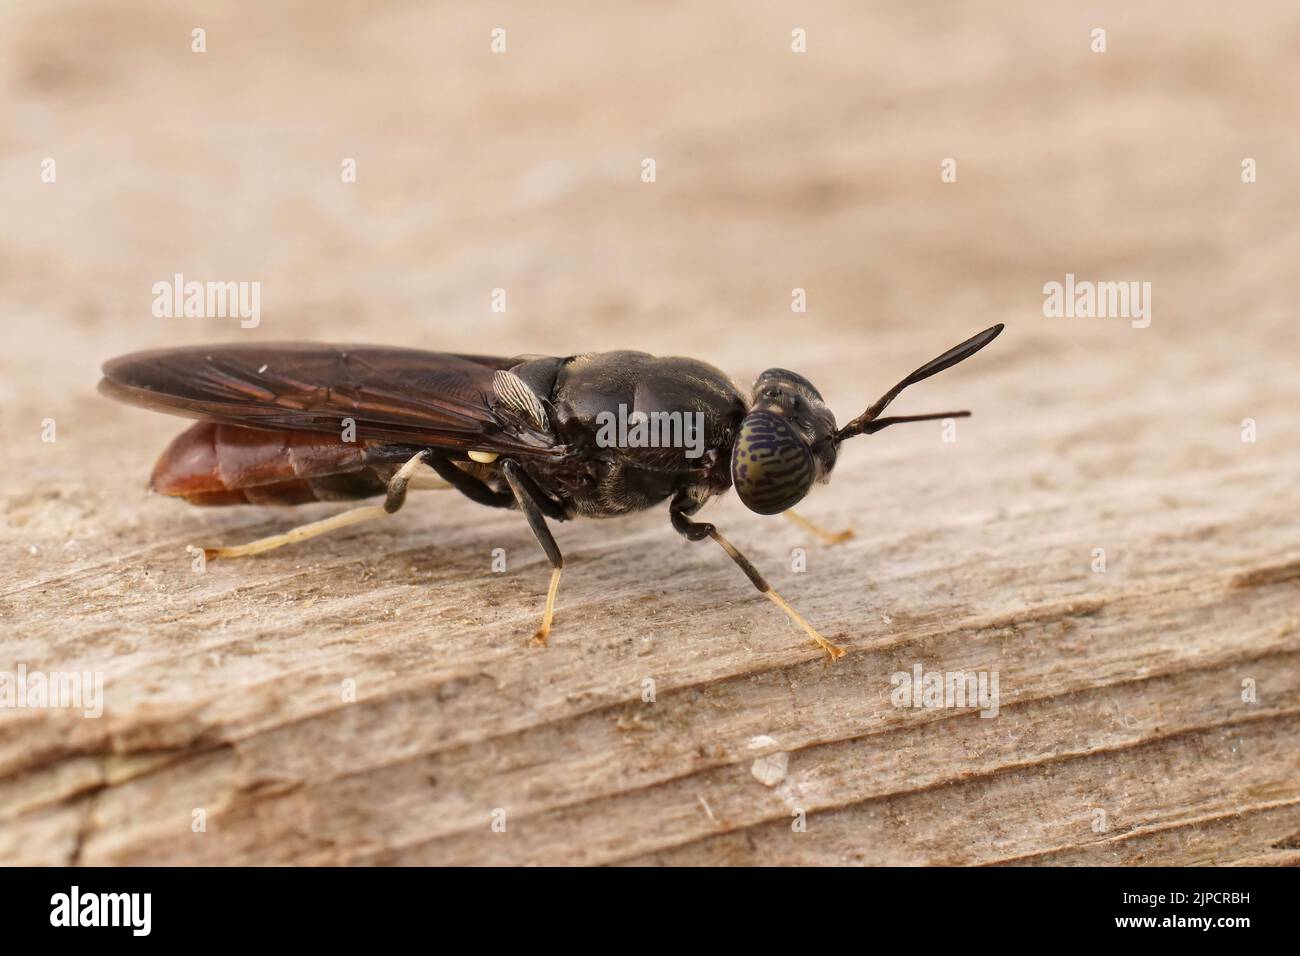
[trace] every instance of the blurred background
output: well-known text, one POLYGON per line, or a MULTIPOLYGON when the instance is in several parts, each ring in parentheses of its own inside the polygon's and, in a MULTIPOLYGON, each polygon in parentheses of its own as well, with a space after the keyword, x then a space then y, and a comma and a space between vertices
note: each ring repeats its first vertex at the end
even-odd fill
MULTIPOLYGON (((1008 331, 979 358, 908 393, 898 413, 973 407, 955 451, 927 427, 847 447, 833 485, 809 498, 809 516, 859 531, 830 570, 872 582, 844 598, 831 575, 804 586, 806 614, 850 638, 890 580, 936 614, 1001 613, 1094 593, 1086 557, 1099 539, 1113 543, 1107 588, 1147 588, 1197 569, 1237 567, 1287 551, 1272 534, 1294 527, 1300 234, 1300 7, 1282 0, 1232 8, 1214 2, 976 3, 312 3, 238 4, 8 0, 0 8, 0 405, 11 464, 2 472, 5 660, 114 660, 122 693, 171 714, 202 687, 238 682, 222 668, 189 662, 177 683, 147 672, 157 641, 216 632, 244 612, 237 596, 194 591, 176 548, 196 535, 235 541, 285 525, 266 511, 196 512, 142 495, 154 459, 182 422, 111 404, 94 393, 101 362, 124 351, 216 341, 335 340, 510 355, 629 348, 704 358, 747 384, 771 364, 797 369, 817 383, 843 423, 914 367, 994 321, 1008 331), (261 282, 261 325, 243 330, 234 319, 154 318, 152 285, 179 272, 188 279, 261 282), (1152 283, 1152 321, 1043 317, 1043 285, 1066 277, 1152 283), (972 596, 955 583, 984 567, 1002 584, 972 596), (979 537, 998 520, 1011 538, 1004 549, 979 537), (1243 418, 1259 422, 1260 443, 1242 444, 1243 418), (44 419, 57 421, 58 442, 41 442, 44 419), (792 289, 806 291, 807 312, 792 312, 792 289), (506 290, 506 312, 492 311, 493 289, 506 290)), ((667 574, 711 575, 743 601, 743 582, 718 558, 685 550, 659 514, 636 517, 614 534, 590 524, 566 530, 560 544, 581 556, 671 547, 667 574)), ((566 575, 557 632, 575 640, 647 583, 566 575)), ((437 525, 452 550, 516 525, 462 503, 367 540, 415 549, 437 525)), ((779 565, 796 534, 782 525, 771 538, 731 499, 709 513, 757 558, 779 565)), ((511 623, 497 643, 464 646, 465 655, 506 653, 530 625, 546 576, 492 594, 511 623)), ((103 729, 83 725, 38 736, 51 751, 103 729)), ((267 641, 296 611, 267 606, 256 626, 267 641)), ((411 557, 424 601, 432 566, 411 557)), ((400 673, 425 642, 382 665, 400 673)), ((399 594, 400 561, 377 595, 399 594)), ((349 536, 308 556, 345 554, 349 536)), ((743 620, 771 621, 750 601, 743 620)), ((342 619, 326 594, 317 611, 342 619)))
MULTIPOLYGON (((976 4, 745 3, 697 5, 371 3, 240 5, 137 3, 14 2, 1 10, 0 307, 12 341, 2 360, 5 414, 44 413, 98 423, 105 407, 89 397, 100 361, 124 350, 225 339, 346 339, 441 349, 564 354, 618 347, 703 356, 744 380, 778 360, 812 375, 845 418, 902 369, 997 319, 1016 324, 1000 351, 1034 351, 1049 382, 1085 356, 1180 355, 1180 369, 1232 347, 1242 366, 1268 357, 1292 327, 1298 199, 1294 79, 1300 68, 1300 17, 1290 3, 1256 4, 1242 17, 1212 3, 976 4), (1154 327, 1137 334, 1119 323, 1043 320, 1041 285, 1065 275, 1154 282, 1154 327), (223 320, 153 319, 151 285, 178 272, 195 279, 261 281, 263 322, 253 331, 223 320), (1242 158, 1258 160, 1259 182, 1241 183, 1242 158), (808 312, 791 314, 792 288, 807 290, 808 312), (508 312, 490 312, 492 289, 506 289, 508 312), (792 53, 792 29, 806 30, 807 53, 792 53), (957 182, 940 181, 943 159, 956 159, 957 182), (1107 30, 1107 52, 1092 53, 1094 27, 1107 30), (657 182, 641 182, 641 161, 655 159, 657 182), (506 53, 492 53, 491 31, 506 30, 506 53), (206 53, 191 52, 193 28, 206 31, 206 53), (56 160, 57 183, 42 182, 44 159, 56 160), (356 183, 342 182, 341 163, 356 160, 356 183)), ((1200 380, 1199 394, 1225 386, 1200 380)))

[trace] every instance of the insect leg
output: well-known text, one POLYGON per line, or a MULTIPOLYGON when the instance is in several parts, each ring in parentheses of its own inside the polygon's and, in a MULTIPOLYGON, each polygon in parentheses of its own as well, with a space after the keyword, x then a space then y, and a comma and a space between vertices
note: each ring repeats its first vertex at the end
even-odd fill
MULTIPOLYGON (((318 521, 296 527, 286 532, 266 537, 239 546, 203 548, 205 559, 241 557, 262 553, 312 538, 344 527, 393 514, 404 505, 408 485, 428 453, 422 450, 404 464, 389 480, 385 502, 381 505, 371 505, 349 510, 318 521)), ((189 550, 199 550, 190 546, 189 550)))
POLYGON ((545 493, 528 474, 513 461, 507 460, 502 467, 509 466, 513 474, 513 481, 508 474, 507 478, 513 489, 516 482, 521 486, 536 506, 545 516, 558 521, 566 521, 573 517, 573 513, 570 507, 563 503, 555 500, 545 493))
POLYGON ((563 557, 546 523, 545 518, 535 496, 539 494, 535 485, 514 461, 507 460, 502 463, 502 470, 534 534, 552 566, 552 573, 542 623, 529 642, 534 646, 545 646, 550 632, 558 586, 563 567, 563 557))
POLYGON ((688 516, 687 509, 695 506, 681 498, 676 498, 670 507, 670 516, 674 528, 688 540, 699 541, 707 537, 718 543, 747 576, 756 589, 775 604, 825 651, 831 661, 843 656, 845 649, 825 639, 775 591, 749 560, 740 552, 710 523, 693 521, 688 516))
POLYGON ((849 540, 854 536, 854 532, 851 528, 836 532, 829 531, 812 522, 796 512, 791 508, 781 513, 789 520, 807 532, 818 538, 827 545, 833 545, 849 540))
POLYGON ((515 497, 510 493, 493 491, 487 484, 458 467, 443 454, 436 451, 431 451, 427 463, 440 477, 467 497, 477 503, 493 507, 509 508, 515 506, 515 497))

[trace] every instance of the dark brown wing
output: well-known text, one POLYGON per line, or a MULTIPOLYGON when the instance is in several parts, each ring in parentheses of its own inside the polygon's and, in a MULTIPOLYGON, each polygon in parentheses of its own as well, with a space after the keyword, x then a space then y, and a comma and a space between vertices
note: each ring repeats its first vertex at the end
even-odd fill
POLYGON ((441 353, 399 348, 296 343, 223 345, 138 352, 106 362, 99 391, 117 400, 188 417, 265 429, 340 433, 345 418, 355 421, 357 441, 379 441, 511 454, 558 455, 565 451, 553 435, 494 412, 493 372, 515 364, 515 359, 441 353))

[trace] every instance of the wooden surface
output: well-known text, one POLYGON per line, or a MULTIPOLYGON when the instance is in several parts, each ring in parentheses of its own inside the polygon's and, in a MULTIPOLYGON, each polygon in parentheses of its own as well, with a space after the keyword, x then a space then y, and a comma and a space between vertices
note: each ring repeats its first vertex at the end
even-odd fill
POLYGON ((1300 860, 1300 385, 1297 381, 1300 17, 1292 4, 1094 4, 1087 14, 1034 4, 954 9, 944 4, 698 5, 492 5, 432 10, 424 3, 244 6, 19 2, 0 6, 0 297, 3 436, 0 669, 103 671, 103 718, 50 710, 0 710, 0 863, 1294 863, 1300 860), (705 511, 813 623, 849 650, 833 667, 711 545, 682 542, 661 513, 556 528, 567 562, 550 649, 524 648, 540 612, 548 570, 521 517, 431 491, 390 521, 194 575, 184 545, 246 541, 301 520, 285 510, 196 510, 142 492, 155 457, 183 422, 108 403, 93 392, 102 360, 133 349, 219 340, 358 340, 447 350, 558 354, 622 347, 703 357, 745 381, 772 364, 797 369, 818 383, 842 422, 919 363, 996 320, 1008 331, 977 359, 908 391, 899 413, 972 407, 949 444, 936 424, 901 427, 845 445, 834 482, 808 498, 806 516, 857 536, 828 549, 783 520, 753 517, 731 496, 705 511), (151 317, 151 285, 179 271, 189 278, 262 282, 262 324, 151 317), (1042 286, 1066 275, 1153 283, 1153 322, 1044 318, 1042 286), (1000 714, 893 707, 891 673, 996 669, 1000 714), (1108 28, 1108 53, 1089 52, 1094 26, 1108 28), (508 53, 488 52, 495 26, 507 27, 508 53), (808 30, 808 54, 789 51, 794 26, 808 30), (207 29, 208 53, 190 52, 192 27, 207 29), (791 314, 792 288, 807 289, 808 313, 791 314), (944 157, 958 160, 958 182, 939 182, 944 157), (1258 161, 1258 183, 1241 183, 1242 158, 1258 161), (358 160, 358 182, 339 181, 344 157, 358 160), (657 182, 640 182, 642 158, 657 159, 657 182), (43 158, 57 159, 57 183, 40 182, 43 158), (496 287, 507 289, 508 312, 488 311, 496 287))

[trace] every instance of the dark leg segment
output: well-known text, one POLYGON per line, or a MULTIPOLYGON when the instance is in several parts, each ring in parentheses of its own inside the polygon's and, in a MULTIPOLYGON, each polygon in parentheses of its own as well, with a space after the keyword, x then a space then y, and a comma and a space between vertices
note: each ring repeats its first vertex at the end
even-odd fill
POLYGON ((566 521, 572 517, 572 512, 565 505, 550 498, 516 462, 508 460, 503 465, 503 472, 508 465, 513 475, 507 473, 507 479, 511 484, 512 489, 522 488, 545 516, 557 521, 566 521))
MULTIPOLYGON (((529 643, 545 647, 551 627, 556 596, 563 567, 563 557, 546 523, 545 517, 532 489, 536 487, 515 461, 507 460, 501 464, 502 471, 539 544, 545 553, 553 569, 544 611, 543 622, 529 643)), ((546 497, 538 492, 539 497, 546 497)))
POLYGON ((509 508, 515 506, 515 497, 508 493, 494 491, 478 478, 460 469, 441 452, 430 451, 426 462, 438 475, 467 497, 477 503, 492 507, 509 508))

